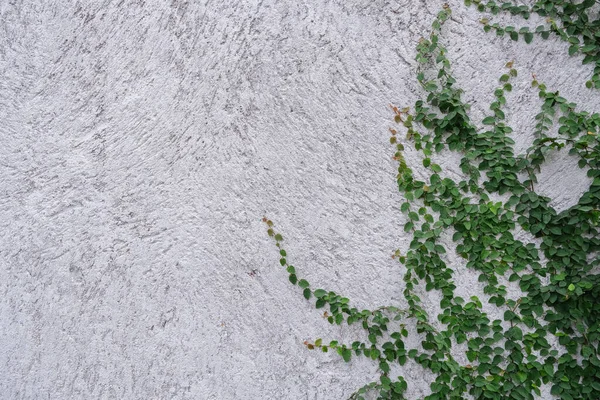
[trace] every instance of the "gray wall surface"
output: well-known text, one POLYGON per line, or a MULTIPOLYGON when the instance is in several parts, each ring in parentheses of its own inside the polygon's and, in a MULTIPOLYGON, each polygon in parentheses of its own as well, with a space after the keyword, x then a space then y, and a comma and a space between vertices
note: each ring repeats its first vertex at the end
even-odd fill
MULTIPOLYGON (((345 399, 362 384, 378 378, 376 364, 360 357, 346 364, 336 354, 307 351, 302 342, 320 337, 350 342, 365 336, 357 326, 331 326, 288 280, 261 219, 266 214, 284 235, 290 261, 314 286, 339 291, 361 309, 402 303, 402 266, 390 258, 395 248, 406 248, 410 237, 404 233, 388 127, 394 126, 389 105, 410 106, 424 95, 416 80, 415 46, 442 5, 442 1, 377 0, 117 1, 1 0, 0 15, 0 397, 4 399, 345 399)), ((526 44, 484 33, 478 21, 483 15, 452 0, 453 17, 442 29, 456 76, 477 121, 484 116, 506 61, 514 60, 518 73, 507 111, 519 152, 530 144, 540 102, 531 86, 531 73, 586 111, 600 110, 600 95, 583 87, 593 68, 581 65, 581 56, 568 57, 566 44, 555 39, 526 44)), ((575 203, 588 181, 565 151, 556 155, 540 175, 539 191, 553 198, 557 209, 575 203)), ((413 363, 397 370, 409 381, 408 398, 417 399, 427 395, 432 376, 413 363)), ((476 275, 457 266, 456 284, 467 295, 481 292, 476 275)), ((438 160, 448 171, 460 174, 456 157, 450 154, 438 160)), ((435 310, 435 294, 423 294, 425 301, 435 310)))

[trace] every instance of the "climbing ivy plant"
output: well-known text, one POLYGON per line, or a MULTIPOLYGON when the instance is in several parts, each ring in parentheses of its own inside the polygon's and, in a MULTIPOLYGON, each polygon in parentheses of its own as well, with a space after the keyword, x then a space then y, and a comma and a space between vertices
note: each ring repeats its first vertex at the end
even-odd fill
POLYGON ((481 19, 485 32, 495 31, 498 36, 509 35, 512 40, 517 41, 521 37, 526 43, 531 43, 535 34, 547 40, 552 34, 559 37, 570 45, 568 51, 569 55, 580 53, 585 55, 583 59, 583 64, 594 63, 594 71, 591 79, 585 83, 588 88, 600 88, 600 13, 592 7, 598 2, 594 0, 585 0, 576 2, 572 0, 536 0, 532 6, 518 5, 512 2, 500 1, 465 0, 466 6, 475 5, 480 12, 488 12, 495 15, 501 12, 507 12, 511 14, 520 16, 527 20, 532 13, 546 18, 546 25, 540 25, 533 29, 526 27, 503 26, 497 23, 492 23, 486 18, 481 19))
POLYGON ((304 344, 310 349, 337 352, 347 363, 352 357, 365 356, 379 365, 380 378, 356 391, 350 398, 361 399, 369 391, 377 392, 378 399, 404 399, 408 384, 402 376, 391 376, 390 366, 414 361, 435 375, 427 399, 463 399, 468 394, 476 399, 532 399, 541 396, 541 385, 550 384, 552 395, 562 399, 600 399, 600 275, 598 271, 600 203, 600 115, 577 111, 577 106, 537 81, 532 84, 543 101, 531 147, 523 154, 516 154, 503 109, 516 71, 510 62, 500 79, 487 115, 478 125, 472 120, 451 72, 447 51, 440 41, 441 29, 451 12, 446 6, 434 20, 430 35, 417 45, 418 79, 427 95, 410 109, 393 108, 395 121, 406 130, 405 138, 392 128, 390 142, 396 147, 394 159, 398 161, 398 187, 404 198, 400 209, 407 217, 403 230, 413 237, 406 255, 396 251, 393 256, 405 266, 403 294, 409 306, 405 310, 392 305, 372 310, 358 310, 347 298, 328 290, 314 288, 289 262, 282 235, 275 231, 272 220, 263 219, 279 250, 281 266, 288 270, 290 283, 299 287, 307 300, 314 300, 317 309, 328 307, 328 321, 332 324, 359 324, 369 334, 366 342, 343 343, 318 339, 304 344), (568 151, 586 171, 592 183, 574 206, 560 212, 551 206, 550 199, 536 192, 537 175, 550 152, 568 151), (455 271, 465 268, 476 273, 483 287, 482 297, 462 298, 456 294, 455 271), (460 165, 465 178, 459 181, 448 176, 434 158, 444 150, 462 154, 460 165), (419 289, 439 292, 441 312, 434 324, 417 293, 419 289), (422 165, 408 165, 402 152, 408 143, 422 154, 422 165), (408 325, 415 327, 421 341, 418 348, 407 348, 408 325), (468 364, 460 363, 452 354, 458 344, 464 346, 468 364), (454 250, 463 261, 458 265, 449 265, 446 254, 454 250), (528 243, 515 237, 518 230, 526 231, 534 238, 528 243), (503 318, 492 320, 485 309, 499 310, 503 318), (452 234, 452 248, 442 238, 445 232, 452 234), (558 134, 551 134, 551 126, 558 124, 558 134))

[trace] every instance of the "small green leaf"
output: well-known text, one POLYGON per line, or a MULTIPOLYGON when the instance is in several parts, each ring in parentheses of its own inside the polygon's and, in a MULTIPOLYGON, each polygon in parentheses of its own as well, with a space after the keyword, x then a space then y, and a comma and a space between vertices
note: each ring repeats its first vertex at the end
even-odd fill
POLYGON ((438 86, 433 82, 428 82, 425 86, 425 90, 429 92, 432 92, 437 90, 438 88, 438 86))
POLYGON ((383 361, 379 363, 379 367, 384 373, 388 373, 390 371, 390 367, 388 363, 383 361))
POLYGON ((310 299, 312 294, 310 290, 310 289, 307 288, 303 290, 303 294, 304 298, 308 300, 310 299))
POLYGON ((578 52, 579 48, 577 45, 571 45, 568 50, 568 54, 571 56, 578 52))
POLYGON ((310 285, 309 282, 304 279, 302 279, 298 282, 298 286, 300 286, 302 288, 306 288, 310 285))
POLYGON ((341 355, 342 357, 345 362, 349 362, 351 360, 352 354, 351 350, 346 348, 344 348, 343 350, 342 348, 341 355))
POLYGON ((581 47, 580 51, 586 53, 592 52, 597 50, 597 46, 594 44, 590 44, 592 45, 586 45, 582 47, 581 47))
POLYGON ((485 125, 493 125, 495 122, 495 118, 491 116, 487 116, 489 117, 484 118, 482 122, 485 125))

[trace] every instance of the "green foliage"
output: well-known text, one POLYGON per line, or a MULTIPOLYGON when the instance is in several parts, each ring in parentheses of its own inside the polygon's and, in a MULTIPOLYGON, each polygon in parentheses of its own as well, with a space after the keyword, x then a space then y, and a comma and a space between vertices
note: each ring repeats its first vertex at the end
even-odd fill
POLYGON ((500 1, 465 0, 466 6, 475 5, 480 12, 488 12, 495 15, 503 11, 527 19, 533 14, 546 18, 546 25, 540 25, 531 31, 528 27, 516 28, 512 26, 503 26, 497 23, 492 23, 486 18, 481 19, 485 32, 494 31, 499 36, 507 35, 516 42, 520 37, 527 43, 531 43, 535 34, 547 40, 552 34, 569 43, 568 55, 580 53, 584 55, 583 64, 594 63, 594 72, 592 78, 585 84, 589 88, 600 88, 600 18, 593 15, 598 13, 591 8, 596 4, 596 0, 575 1, 571 0, 538 0, 530 7, 526 5, 517 5, 512 2, 500 1))
MULTIPOLYGON (((411 360, 436 374, 428 399, 463 399, 467 393, 477 399, 530 399, 541 395, 540 386, 549 383, 553 395, 563 399, 600 399, 600 275, 592 270, 599 265, 600 169, 600 115, 577 111, 575 105, 535 80, 533 84, 544 104, 536 118, 535 140, 525 154, 515 154, 511 128, 506 123, 503 108, 516 71, 509 62, 506 73, 501 75, 489 113, 478 125, 473 122, 450 70, 450 63, 440 39, 441 27, 451 14, 447 6, 436 17, 430 35, 417 45, 418 80, 426 93, 426 99, 417 101, 413 110, 393 108, 395 121, 406 128, 406 139, 391 129, 398 169, 397 185, 406 200, 400 207, 407 219, 403 229, 413 237, 406 255, 396 251, 392 256, 405 266, 403 293, 409 308, 402 310, 392 306, 360 311, 346 298, 325 289, 314 289, 288 262, 281 235, 273 231, 273 223, 265 218, 269 235, 274 238, 291 283, 299 286, 305 298, 315 302, 315 308, 327 308, 326 315, 330 324, 358 324, 368 333, 368 341, 345 344, 334 341, 325 344, 321 338, 304 344, 309 348, 336 352, 347 362, 358 356, 370 358, 379 365, 380 379, 357 390, 350 398, 363 399, 366 392, 375 391, 380 399, 404 399, 407 383, 404 378, 390 376, 390 366, 411 360), (580 168, 586 168, 592 183, 576 204, 560 213, 550 205, 550 199, 535 192, 536 176, 549 153, 566 150, 578 159, 580 168), (491 320, 484 310, 483 300, 475 296, 465 299, 456 295, 453 277, 457 268, 468 268, 478 275, 489 306, 500 310, 504 318, 491 320), (446 150, 462 153, 460 166, 466 178, 460 182, 443 175, 442 167, 434 162, 436 154, 446 150), (436 329, 416 292, 418 286, 440 292, 442 313, 436 316, 444 328, 436 329), (419 168, 429 177, 420 181, 403 157, 404 141, 410 141, 424 158, 419 168), (464 265, 447 265, 443 254, 451 251, 440 239, 444 231, 453 232, 454 251, 464 259, 464 265), (407 348, 405 342, 408 325, 414 326, 421 339, 420 348, 407 348), (461 365, 450 353, 455 344, 464 344, 469 365, 461 365), (521 228, 540 240, 540 246, 519 240, 513 232, 521 228), (519 298, 510 298, 505 284, 507 280, 518 285, 523 293, 519 298), (559 136, 549 136, 549 130, 557 120, 559 136), (506 200, 497 202, 498 195, 505 195, 506 200), (552 345, 554 336, 559 345, 552 345)), ((531 12, 519 6, 507 10, 524 16, 531 12)))

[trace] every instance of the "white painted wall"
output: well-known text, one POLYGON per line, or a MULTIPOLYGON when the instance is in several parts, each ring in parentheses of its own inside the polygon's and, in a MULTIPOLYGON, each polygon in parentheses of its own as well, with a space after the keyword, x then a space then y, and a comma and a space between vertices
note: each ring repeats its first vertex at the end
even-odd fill
MULTIPOLYGON (((396 248, 406 246, 409 238, 403 231, 388 129, 393 118, 388 105, 409 106, 423 94, 415 81, 415 46, 443 2, 398 0, 99 1, 2 0, 0 8, 0 392, 5 399, 344 399, 361 385, 378 377, 375 364, 359 358, 346 365, 337 355, 306 351, 302 341, 316 338, 353 340, 363 333, 353 327, 331 327, 288 281, 260 218, 270 216, 285 236, 289 259, 314 286, 340 291, 361 308, 402 302, 402 267, 389 257, 396 248)), ((452 0, 453 19, 446 24, 443 35, 466 99, 474 102, 473 116, 482 118, 504 64, 513 59, 519 72, 509 110, 519 148, 527 148, 539 104, 536 93, 529 89, 531 73, 589 111, 600 110, 599 92, 583 88, 592 66, 582 66, 580 57, 567 57, 567 44, 554 40, 526 45, 484 33, 478 20, 482 15, 452 0)), ((576 201, 587 182, 570 158, 559 155, 544 172, 540 191, 555 198, 559 208, 576 201)), ((409 399, 426 395, 431 376, 412 364, 399 371, 409 380, 409 399)), ((457 267, 457 283, 467 294, 477 292, 476 276, 457 267)), ((441 162, 451 170, 452 156, 441 162)))

